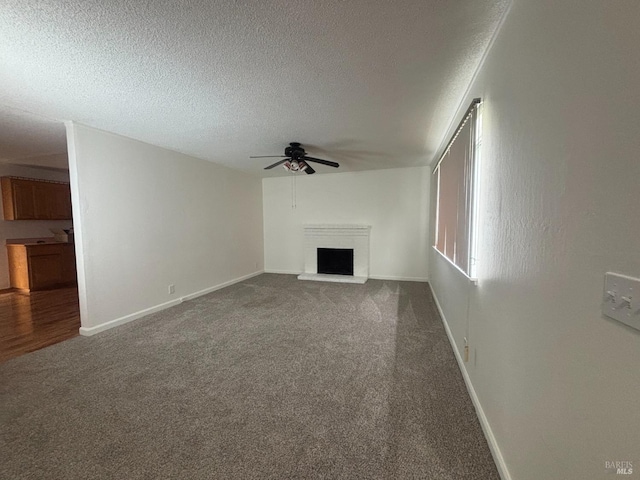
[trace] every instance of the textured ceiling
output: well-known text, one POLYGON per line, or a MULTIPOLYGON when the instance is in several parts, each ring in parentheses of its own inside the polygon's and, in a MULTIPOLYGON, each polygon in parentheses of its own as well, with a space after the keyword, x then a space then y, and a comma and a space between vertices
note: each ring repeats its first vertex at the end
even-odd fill
POLYGON ((67 149, 65 128, 62 123, 27 113, 23 111, 0 106, 0 161, 10 161, 44 156, 53 157, 57 154, 66 154, 67 149))
MULTIPOLYGON (((270 159, 248 159, 249 155, 280 154, 289 141, 300 141, 309 153, 341 162, 344 171, 428 164, 437 150, 461 98, 510 0, 315 0, 268 0, 168 1, 4 0, 0 15, 0 105, 60 120, 72 120, 260 175, 270 159)), ((38 124, 32 123, 33 130, 26 138, 37 138, 38 124)), ((317 172, 335 171, 329 167, 318 166, 317 172)))

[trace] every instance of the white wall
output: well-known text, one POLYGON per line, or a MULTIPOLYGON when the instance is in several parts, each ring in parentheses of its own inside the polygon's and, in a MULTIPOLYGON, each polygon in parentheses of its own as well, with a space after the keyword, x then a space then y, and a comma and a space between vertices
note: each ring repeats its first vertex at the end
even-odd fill
POLYGON ((261 179, 168 150, 116 135, 75 124, 68 124, 67 128, 78 262, 82 333, 91 333, 100 330, 101 326, 118 324, 188 295, 261 271, 263 266, 261 179), (168 294, 169 284, 175 284, 176 294, 168 294))
MULTIPOLYGON (((71 220, 54 221, 32 220, 8 221, 2 220, 0 212, 0 248, 2 248, 2 252, 0 256, 0 289, 9 288, 8 260, 5 245, 7 239, 24 238, 52 237, 53 235, 49 229, 52 228, 69 228, 72 224, 71 220)), ((65 171, 52 170, 0 163, 0 176, 15 176, 69 182, 69 173, 65 171)), ((0 206, 2 201, 0 197, 0 206)))
POLYGON ((640 4, 637 0, 602 1, 598 0, 517 0, 464 103, 464 109, 475 95, 484 98, 484 138, 482 175, 479 286, 471 286, 436 253, 431 253, 429 278, 459 347, 468 326, 472 357, 465 367, 513 480, 605 479, 605 461, 633 461, 635 477, 640 469, 640 332, 600 315, 604 275, 609 270, 640 277, 640 95, 640 63, 638 59, 640 4), (467 298, 470 302, 470 316, 465 315, 467 298))
POLYGON ((370 240, 370 277, 427 280, 428 237, 429 169, 425 167, 416 167, 370 171, 295 176, 295 200, 296 208, 292 208, 292 177, 263 178, 264 235, 265 270, 270 272, 299 273, 304 270, 304 255, 303 224, 364 224, 372 226, 370 240))

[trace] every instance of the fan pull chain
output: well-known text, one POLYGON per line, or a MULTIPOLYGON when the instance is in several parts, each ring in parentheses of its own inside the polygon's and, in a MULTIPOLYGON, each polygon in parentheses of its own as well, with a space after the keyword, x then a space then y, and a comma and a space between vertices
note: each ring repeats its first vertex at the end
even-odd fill
POLYGON ((291 172, 291 206, 292 210, 297 208, 297 202, 296 181, 296 174, 293 172, 291 172))

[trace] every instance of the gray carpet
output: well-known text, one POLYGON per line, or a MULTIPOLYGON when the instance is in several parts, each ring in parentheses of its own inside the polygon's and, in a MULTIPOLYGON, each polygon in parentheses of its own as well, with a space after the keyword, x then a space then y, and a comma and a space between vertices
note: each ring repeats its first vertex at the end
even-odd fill
POLYGON ((300 282, 293 276, 265 274, 93 337, 80 337, 0 364, 0 478, 5 479, 364 479, 495 479, 499 478, 426 283, 371 281, 364 285, 300 282))

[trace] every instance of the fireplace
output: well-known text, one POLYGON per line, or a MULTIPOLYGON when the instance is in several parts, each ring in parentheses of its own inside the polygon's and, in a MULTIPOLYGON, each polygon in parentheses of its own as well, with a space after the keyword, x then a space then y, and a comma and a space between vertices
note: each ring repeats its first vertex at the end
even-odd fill
POLYGON ((371 227, 367 225, 304 225, 304 273, 297 277, 302 280, 330 281, 344 283, 366 283, 369 273, 369 235, 371 227))
POLYGON ((353 268, 353 249, 333 248, 317 248, 317 274, 327 274, 348 275, 353 276, 354 269, 353 268))

